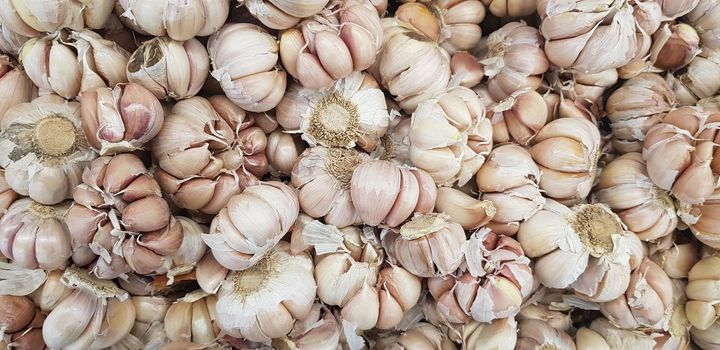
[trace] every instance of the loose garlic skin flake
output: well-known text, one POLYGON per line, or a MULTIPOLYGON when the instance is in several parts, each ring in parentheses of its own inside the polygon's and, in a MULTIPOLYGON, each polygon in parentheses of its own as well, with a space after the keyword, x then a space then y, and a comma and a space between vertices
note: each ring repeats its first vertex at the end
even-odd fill
POLYGON ((230 11, 230 0, 192 0, 188 1, 166 0, 120 0, 115 5, 115 10, 123 24, 138 32, 155 36, 168 36, 174 40, 182 41, 191 39, 196 36, 208 36, 214 33, 225 23, 230 11))

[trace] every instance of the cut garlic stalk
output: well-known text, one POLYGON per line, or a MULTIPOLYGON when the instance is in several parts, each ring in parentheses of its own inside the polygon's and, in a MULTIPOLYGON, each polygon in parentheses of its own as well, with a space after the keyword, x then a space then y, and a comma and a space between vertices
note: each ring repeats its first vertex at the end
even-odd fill
POLYGON ((125 25, 136 31, 153 36, 168 36, 174 40, 182 41, 191 39, 196 36, 209 36, 218 30, 225 23, 230 11, 230 0, 193 0, 180 2, 168 0, 120 0, 115 5, 116 12, 125 25))

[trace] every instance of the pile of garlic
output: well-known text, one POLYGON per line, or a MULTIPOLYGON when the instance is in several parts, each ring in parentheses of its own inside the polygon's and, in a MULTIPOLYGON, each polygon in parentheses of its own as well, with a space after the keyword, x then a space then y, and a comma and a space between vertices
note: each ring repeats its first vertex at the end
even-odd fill
POLYGON ((0 0, 0 349, 117 349, 472 350, 720 350, 720 0, 0 0))

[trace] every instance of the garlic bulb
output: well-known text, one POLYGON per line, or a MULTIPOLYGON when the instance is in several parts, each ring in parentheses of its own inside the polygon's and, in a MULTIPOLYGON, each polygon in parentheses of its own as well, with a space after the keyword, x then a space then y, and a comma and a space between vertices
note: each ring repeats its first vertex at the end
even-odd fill
POLYGON ((468 88, 472 88, 480 83, 484 76, 484 67, 476 57, 465 51, 459 51, 452 55, 450 65, 451 72, 453 79, 460 79, 460 85, 468 88))
POLYGON ((672 70, 677 69, 689 63, 700 51, 700 39, 693 26, 682 23, 672 25, 666 24, 654 34, 654 38, 651 53, 650 59, 654 66, 663 70, 672 70))
POLYGON ((651 247, 649 258, 663 269, 670 278, 677 279, 687 278, 689 271, 700 258, 698 255, 698 242, 691 238, 692 234, 688 232, 683 234, 678 233, 668 236, 656 243, 659 247, 651 247))
POLYGON ((379 160, 371 160, 359 164, 355 169, 350 180, 350 197, 358 215, 366 225, 376 226, 382 223, 390 227, 396 227, 403 223, 414 213, 428 213, 432 211, 437 197, 437 189, 429 174, 422 170, 399 166, 389 161, 379 160))
POLYGON ((493 126, 493 143, 498 144, 513 141, 525 146, 533 139, 548 120, 547 106, 542 96, 538 93, 532 90, 523 89, 515 92, 498 103, 491 106, 488 113, 488 117, 491 121, 493 126))
POLYGON ((253 125, 254 119, 224 96, 219 95, 208 98, 194 97, 176 103, 168 114, 160 131, 153 141, 152 151, 158 165, 155 176, 162 189, 177 206, 209 214, 217 214, 228 202, 232 196, 240 193, 249 185, 257 182, 257 177, 264 175, 267 170, 267 159, 265 153, 268 138, 261 129, 253 125))
POLYGON ((537 8, 541 18, 540 32, 546 38, 545 52, 549 61, 555 65, 561 68, 583 73, 596 73, 611 68, 618 68, 629 62, 636 54, 637 39, 635 33, 636 26, 632 8, 626 1, 608 0, 599 2, 592 0, 581 0, 573 2, 568 2, 563 6, 557 6, 556 1, 546 0, 538 0, 537 8))
POLYGON ((320 12, 330 0, 312 0, 299 3, 293 1, 281 0, 237 0, 248 9, 247 10, 264 25, 272 29, 287 29, 292 27, 299 23, 302 18, 310 17, 320 12))
POLYGON ((132 151, 141 149, 158 134, 165 118, 162 106, 158 100, 151 92, 140 85, 131 83, 116 85, 113 89, 105 87, 83 92, 80 98, 84 134, 89 144, 102 155, 132 151))
POLYGON ((648 130, 660 121, 664 114, 670 111, 675 101, 675 94, 670 87, 660 75, 651 73, 643 73, 627 81, 609 96, 606 106, 607 116, 611 123, 612 133, 612 142, 615 149, 620 153, 637 152, 642 151, 642 143, 648 130))
POLYGON ((638 255, 642 255, 642 244, 634 233, 627 231, 620 219, 604 204, 582 204, 569 208, 549 199, 543 209, 520 225, 517 237, 528 257, 535 258, 535 278, 544 285, 551 288, 570 288, 592 300, 600 302, 613 300, 625 292, 629 284, 631 268, 638 263, 638 255))
POLYGON ((660 5, 662 9, 662 15, 668 19, 674 19, 685 15, 694 10, 696 6, 700 3, 705 1, 697 0, 661 0, 657 1, 660 5))
POLYGON ((44 340, 48 347, 67 349, 75 348, 84 349, 102 349, 110 347, 122 340, 130 331, 135 320, 135 308, 127 293, 118 287, 111 281, 99 280, 93 277, 86 271, 75 268, 70 268, 63 274, 62 282, 75 290, 55 307, 48 315, 43 325, 42 332, 44 340))
POLYGON ((176 219, 182 227, 183 235, 183 239, 181 244, 177 251, 171 256, 172 265, 167 274, 170 280, 167 283, 172 284, 175 276, 191 273, 199 262, 205 255, 207 247, 202 239, 202 235, 208 232, 209 228, 196 222, 189 218, 177 216, 176 219))
MULTIPOLYGON (((400 165, 413 166, 410 157, 410 148, 411 144, 409 136, 411 125, 411 118, 403 115, 395 115, 395 117, 390 123, 388 130, 376 149, 371 154, 372 157, 384 160, 388 160, 400 165)), ((395 114, 398 110, 391 109, 391 113, 395 114)))
POLYGON ((694 26, 700 36, 702 45, 713 50, 720 49, 720 21, 718 18, 718 12, 720 8, 719 4, 711 0, 702 0, 698 1, 694 1, 698 4, 687 14, 686 19, 688 23, 694 26))
POLYGON ((105 39, 95 32, 87 30, 68 32, 62 31, 31 39, 25 43, 19 55, 19 59, 25 69, 28 76, 41 90, 55 93, 67 99, 71 99, 77 96, 81 92, 107 86, 112 87, 119 83, 128 82, 124 69, 128 62, 129 53, 115 43, 105 39))
POLYGON ((127 79, 131 82, 142 86, 150 91, 159 99, 166 99, 170 98, 179 100, 191 97, 197 94, 203 86, 209 71, 209 62, 208 53, 204 46, 195 38, 184 41, 178 41, 165 37, 156 37, 143 43, 130 57, 126 68, 127 79))
POLYGON ((310 89, 332 88, 336 80, 347 77, 354 71, 363 71, 372 65, 382 43, 383 32, 377 12, 369 0, 342 0, 332 2, 318 14, 301 22, 298 27, 284 31, 280 37, 279 51, 282 62, 288 73, 297 79, 303 87, 310 89))
POLYGON ((533 140, 533 145, 529 151, 542 173, 539 183, 540 188, 544 191, 547 196, 567 204, 571 204, 583 201, 589 193, 596 175, 597 160, 600 155, 600 136, 598 128, 586 120, 571 118, 562 118, 550 122, 543 127, 533 140))
POLYGON ((536 0, 481 0, 492 14, 497 17, 522 17, 530 15, 535 12, 537 7, 536 0))
POLYGON ((461 186, 468 182, 481 166, 492 147, 492 127, 489 119, 485 119, 485 109, 475 92, 467 88, 461 87, 454 87, 433 99, 421 103, 413 114, 410 133, 410 157, 415 166, 428 172, 438 185, 449 185, 456 182, 461 186))
POLYGON ((204 241, 212 251, 214 257, 223 267, 236 271, 248 269, 260 261, 270 251, 291 228, 299 213, 299 205, 296 190, 280 182, 263 182, 258 185, 249 187, 240 194, 231 198, 213 220, 208 234, 203 236, 204 241))
POLYGON ((18 194, 12 190, 5 177, 5 169, 0 169, 0 220, 7 213, 8 209, 15 201, 18 197, 18 194))
POLYGON ((497 319, 489 323, 482 323, 475 321, 468 322, 462 329, 462 343, 464 349, 487 350, 514 350, 517 342, 517 324, 514 318, 510 317, 511 318, 497 319))
POLYGON ((25 296, 0 295, 0 305, 3 305, 0 309, 0 328, 4 334, 19 332, 29 326, 35 317, 36 313, 36 309, 31 299, 25 296))
POLYGON ((490 322, 496 319, 512 317, 518 312, 523 301, 530 293, 533 287, 533 276, 529 266, 530 260, 525 256, 519 243, 510 237, 493 233, 485 227, 472 234, 463 247, 466 263, 454 277, 433 277, 428 280, 428 289, 437 302, 438 311, 449 321, 455 323, 466 323, 470 317, 479 322, 490 322))
POLYGON ((296 84, 290 86, 285 96, 277 107, 276 117, 280 125, 289 132, 300 133, 303 140, 312 146, 320 145, 328 147, 346 147, 351 148, 357 145, 366 150, 370 151, 374 149, 386 131, 391 120, 382 91, 371 76, 360 72, 355 72, 336 82, 333 88, 321 90, 310 90, 296 84))
POLYGON ((102 28, 113 11, 113 2, 105 0, 53 0, 40 2, 29 0, 1 0, 0 5, 0 21, 12 31, 24 36, 31 37, 39 36, 41 32, 54 32, 64 28, 69 28, 73 30, 81 30, 86 27, 97 29, 102 28))
MULTIPOLYGON (((696 205, 679 204, 678 213, 682 221, 687 224, 694 235, 699 241, 715 249, 720 249, 720 232, 717 220, 720 219, 720 190, 715 190, 712 194, 705 199, 704 203, 696 205)), ((693 183, 696 187, 701 184, 693 183)))
POLYGON ((47 273, 47 277, 42 285, 32 292, 29 296, 33 299, 33 303, 45 314, 56 308, 59 303, 72 293, 72 289, 68 288, 63 282, 63 277, 64 271, 60 270, 56 270, 47 273))
POLYGON ((602 108, 606 90, 618 82, 618 69, 608 69, 598 73, 573 73, 554 71, 547 72, 545 76, 555 93, 543 93, 548 109, 548 120, 568 117, 588 120, 597 125, 599 116, 603 114, 602 108))
POLYGON ((715 306, 720 300, 720 294, 718 294, 716 286, 720 280, 720 276, 718 273, 718 266, 720 266, 720 257, 714 256, 709 256, 699 261, 690 269, 688 277, 688 284, 686 288, 687 296, 689 300, 686 304, 687 317, 691 324, 696 328, 702 330, 707 330, 711 328, 715 322, 720 317, 720 313, 715 306))
POLYGON ((644 140, 642 154, 643 158, 647 163, 647 172, 649 177, 659 188, 671 192, 676 199, 688 204, 700 204, 711 195, 716 185, 720 168, 712 161, 715 150, 714 143, 717 137, 718 129, 717 122, 720 118, 720 114, 706 114, 700 108, 682 107, 671 112, 662 118, 662 122, 650 128, 644 140))
MULTIPOLYGON (((143 347, 147 350, 157 350, 169 341, 165 335, 163 321, 168 310, 172 303, 170 299, 164 297, 146 296, 132 296, 131 299, 136 311, 135 321, 131 330, 130 335, 122 341, 133 341, 138 343, 126 347, 126 348, 143 347)), ((123 343, 118 346, 123 346, 123 343)))
POLYGON ((306 318, 311 311, 316 290, 312 261, 307 254, 291 255, 289 251, 289 243, 280 242, 256 264, 247 270, 230 273, 223 283, 217 295, 216 314, 216 321, 220 329, 233 336, 242 337, 251 341, 265 342, 286 335, 291 331, 296 320, 306 318))
POLYGON ((53 205, 71 197, 72 191, 81 181, 81 174, 86 164, 97 156, 88 146, 83 135, 80 116, 80 103, 68 102, 54 95, 37 98, 30 103, 17 104, 6 113, 0 125, 0 167, 5 168, 5 179, 13 190, 19 194, 27 196, 42 204, 53 205))
POLYGON ((694 327, 690 330, 693 342, 693 343, 698 345, 702 349, 716 350, 720 345, 720 341, 717 336, 718 332, 720 332, 720 322, 712 323, 708 329, 704 330, 694 327))
POLYGON ((189 293, 175 302, 168 308, 164 318, 164 325, 166 336, 170 341, 179 342, 192 342, 200 344, 210 344, 218 337, 219 330, 216 325, 216 309, 217 297, 199 290, 194 292, 189 293))
POLYGON ((549 62, 543 49, 543 38, 536 28, 528 26, 522 22, 511 22, 494 32, 488 37, 482 63, 485 68, 485 75, 489 76, 488 89, 494 100, 499 101, 509 96, 515 91, 525 88, 536 89, 542 84, 542 74, 549 69, 549 62))
POLYGON ((14 63, 9 56, 4 55, 0 55, 0 122, 2 122, 3 116, 9 109, 18 104, 30 102, 33 97, 37 94, 37 90, 30 79, 22 68, 14 63))
POLYGON ((115 5, 116 12, 125 25, 138 32, 153 36, 167 36, 174 40, 182 41, 189 40, 196 36, 209 36, 218 30, 225 22, 229 14, 230 8, 229 0, 195 0, 180 2, 165 0, 119 0, 115 5))
POLYGON ((16 200, 10 207, 6 215, 0 219, 0 253, 6 257, 13 260, 13 263, 28 269, 35 269, 39 268, 50 271, 58 269, 64 269, 67 265, 67 260, 72 254, 70 238, 64 219, 70 206, 70 202, 65 202, 52 206, 43 205, 27 198, 16 200))
POLYGON ((671 87, 677 96, 677 100, 679 104, 685 106, 695 104, 698 100, 714 96, 720 89, 720 81, 716 78, 720 76, 720 51, 706 49, 708 50, 701 50, 699 55, 694 58, 686 68, 677 75, 668 74, 667 79, 671 87))
POLYGON ((464 231, 460 225, 450 221, 448 216, 444 214, 432 213, 428 214, 415 214, 412 219, 397 230, 385 229, 382 233, 382 244, 389 256, 397 260, 400 265, 416 276, 423 277, 443 276, 454 272, 463 261, 462 247, 466 240, 464 231))
POLYGON ((171 214, 168 204, 161 196, 159 186, 149 173, 141 159, 131 153, 124 153, 112 157, 106 156, 94 160, 84 171, 82 175, 83 183, 76 187, 73 194, 75 202, 68 212, 67 222, 73 245, 73 262, 79 266, 90 266, 91 272, 99 278, 108 279, 119 277, 130 271, 143 275, 155 275, 167 273, 172 263, 171 257, 177 252, 183 242, 183 227, 171 214))
POLYGON ((602 349, 624 349, 622 348, 657 350, 688 349, 690 348, 686 341, 672 338, 680 338, 679 336, 649 331, 647 333, 617 328, 607 318, 597 318, 591 323, 589 327, 583 327, 578 330, 576 336, 576 348, 579 350, 602 349))
POLYGON ((270 173, 275 174, 290 175, 292 171, 299 159, 305 148, 305 143, 301 141, 299 137, 287 133, 280 129, 276 129, 270 133, 267 137, 266 155, 268 166, 270 173))
POLYGON ((226 25, 208 39, 207 46, 213 69, 211 74, 220 84, 228 98, 243 109, 254 112, 264 112, 276 107, 285 94, 287 74, 277 66, 279 53, 278 43, 276 38, 260 27, 250 23, 235 23, 226 25), (247 63, 252 60, 252 64, 247 63))
POLYGON ((443 334, 441 330, 429 323, 421 322, 398 334, 392 334, 388 336, 379 337, 374 347, 379 350, 400 350, 423 349, 448 350, 455 350, 456 346, 447 336, 443 334))
POLYGON ((653 241, 671 234, 677 226, 678 219, 672 197, 665 191, 654 185, 648 176, 645 164, 640 153, 633 152, 622 155, 605 166, 598 179, 595 195, 599 201, 608 205, 612 210, 616 212, 625 225, 643 241, 653 241))
POLYGON ((538 184, 541 177, 540 170, 528 152, 523 148, 514 144, 505 144, 497 147, 490 153, 486 161, 476 174, 476 182, 480 193, 480 199, 491 202, 495 210, 495 214, 487 225, 496 233, 508 235, 514 235, 517 231, 521 222, 528 219, 543 207, 545 200, 540 191, 538 184))
MULTIPOLYGON (((551 309, 551 307, 540 304, 525 304, 520 310, 516 317, 519 322, 528 321, 542 321, 542 323, 561 332, 563 331, 567 332, 571 329, 573 322, 570 315, 562 312, 551 309)), ((535 326, 531 326, 531 328, 538 328, 535 326)), ((537 322, 533 322, 529 324, 534 324, 537 322)), ((521 342, 525 343, 527 340, 521 342)))
POLYGON ((476 199, 456 189, 447 187, 440 187, 437 191, 437 198, 435 204, 435 211, 447 214, 451 221, 458 223, 466 230, 476 229, 485 225, 492 220, 496 212, 496 209, 491 201, 476 199))
POLYGON ((8 26, 2 23, 2 14, 0 14, 0 52, 13 55, 17 55, 20 51, 24 43, 31 38, 22 35, 10 30, 8 26))
POLYGON ((297 321, 288 335, 280 338, 273 339, 272 344, 275 349, 335 349, 339 347, 341 332, 340 325, 337 319, 329 309, 321 304, 317 303, 313 305, 309 315, 305 318, 297 321))
POLYGON ((482 32, 480 25, 486 14, 485 8, 480 0, 461 0, 457 1, 436 0, 429 4, 430 8, 438 19, 441 25, 442 39, 441 45, 448 53, 453 54, 458 51, 466 51, 475 47, 481 39, 482 32))
POLYGON ((553 349, 559 349, 576 350, 574 340, 564 331, 554 328, 548 324, 541 320, 533 319, 527 319, 519 322, 518 327, 518 338, 516 348, 518 350, 553 349))

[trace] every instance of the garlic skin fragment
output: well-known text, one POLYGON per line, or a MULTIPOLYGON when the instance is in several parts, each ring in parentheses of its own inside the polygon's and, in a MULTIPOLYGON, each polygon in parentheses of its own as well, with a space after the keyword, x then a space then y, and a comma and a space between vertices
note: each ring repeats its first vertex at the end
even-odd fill
POLYGON ((290 255, 289 244, 285 242, 280 242, 269 253, 254 266, 244 271, 231 272, 223 283, 217 295, 216 314, 217 325, 231 336, 242 337, 250 341, 267 342, 274 338, 282 337, 290 333, 296 320, 306 318, 311 312, 316 290, 315 280, 313 276, 313 264, 308 254, 290 255))
POLYGON ((379 350, 400 350, 423 349, 452 350, 457 349, 456 345, 438 328, 429 323, 424 322, 420 322, 408 329, 398 334, 394 333, 388 336, 379 337, 374 347, 379 350))
POLYGON ((85 136, 89 144, 102 155, 133 151, 141 149, 158 134, 163 124, 164 118, 164 111, 159 101, 151 92, 140 85, 131 83, 129 84, 118 84, 113 89, 105 87, 83 92, 80 97, 82 119, 85 136))
POLYGON ((220 84, 226 96, 236 104, 245 110, 253 112, 264 112, 276 107, 283 97, 285 93, 287 81, 287 73, 278 67, 279 49, 277 39, 262 28, 256 25, 248 23, 232 23, 224 26, 208 39, 207 48, 212 66, 211 74, 220 84))
POLYGON ((720 22, 718 18, 718 12, 720 8, 719 4, 711 0, 699 0, 694 8, 687 14, 686 19, 688 23, 694 26, 700 36, 701 44, 705 47, 715 50, 720 49, 720 22))
POLYGON ((297 79, 306 88, 315 90, 332 87, 336 80, 344 78, 355 72, 364 71, 373 64, 383 41, 383 32, 377 11, 369 0, 343 0, 331 2, 318 14, 301 22, 297 27, 282 32, 279 44, 279 51, 282 62, 288 73, 297 79))
POLYGON ((536 4, 537 0, 482 0, 482 1, 493 15, 497 17, 522 17, 530 15, 536 11, 537 6, 536 4))
POLYGON ((337 81, 331 89, 313 90, 305 88, 298 84, 292 84, 277 108, 276 115, 277 120, 284 130, 293 133, 300 133, 302 139, 311 146, 340 147, 352 148, 357 145, 368 151, 372 151, 386 132, 392 119, 388 111, 384 95, 377 83, 371 76, 360 72, 353 72, 348 76, 337 81))
POLYGON ((113 1, 105 0, 54 0, 42 2, 9 0, 1 0, 0 5, 0 21, 12 31, 27 37, 39 36, 43 32, 54 32, 64 28, 69 28, 73 30, 81 30, 86 27, 97 29, 102 28, 112 13, 113 7, 113 1))
MULTIPOLYGON (((30 102, 37 94, 37 89, 20 65, 16 64, 9 56, 4 55, 0 55, 0 124, 4 115, 9 109, 18 104, 30 102)), ((2 51, 2 45, 0 45, 0 51, 2 51)))
POLYGON ((0 124, 0 167, 5 168, 5 179, 13 190, 20 195, 28 196, 41 204, 50 205, 56 204, 72 196, 72 191, 81 181, 81 175, 86 164, 98 155, 89 147, 83 135, 80 114, 80 103, 68 102, 55 95, 48 95, 36 99, 31 102, 16 105, 6 113, 0 124))
POLYGON ((18 194, 12 190, 5 177, 5 170, 0 168, 0 220, 8 212, 8 208, 13 204, 18 197, 18 194))
POLYGON ((257 178, 263 176, 267 171, 267 159, 265 153, 268 138, 259 127, 254 126, 254 119, 244 110, 234 104, 226 96, 219 95, 208 98, 194 97, 176 103, 167 115, 160 131, 153 141, 152 151, 158 165, 154 175, 163 191, 179 207, 208 214, 216 214, 227 204, 231 197, 242 192, 247 186, 257 183, 257 178))
POLYGON ((195 0, 180 2, 169 0, 120 0, 115 5, 115 10, 123 24, 140 33, 155 36, 167 36, 175 40, 182 41, 189 40, 196 36, 208 36, 214 33, 225 23, 230 11, 230 0, 195 0))
POLYGON ((337 349, 340 345, 341 329, 338 321, 331 311, 325 306, 315 302, 309 314, 306 318, 298 320, 293 327, 292 331, 286 336, 279 338, 273 339, 272 344, 275 349, 337 349))
POLYGON ((165 37, 156 37, 145 42, 136 50, 132 54, 127 62, 126 73, 129 82, 140 85, 150 91, 159 99, 169 99, 182 100, 196 95, 202 87, 208 75, 210 62, 207 49, 196 39, 192 38, 186 41, 178 41, 165 37))
POLYGON ((240 4, 245 6, 250 14, 259 20, 261 23, 269 28, 279 30, 288 29, 299 23, 301 19, 313 16, 325 8, 329 0, 311 0, 300 3, 283 0, 237 0, 240 4))
POLYGON ((634 233, 628 231, 620 219, 605 204, 582 204, 569 208, 548 199, 543 209, 521 224, 517 234, 517 238, 527 256, 535 259, 535 278, 544 285, 551 288, 569 288, 593 301, 602 302, 613 300, 625 292, 630 281, 631 270, 638 261, 637 253, 642 244, 634 233))
POLYGON ((280 182, 270 181, 246 188, 242 193, 231 198, 226 205, 213 220, 208 234, 202 236, 203 240, 209 247, 218 263, 228 269, 235 271, 240 271, 248 269, 263 259, 291 228, 298 216, 299 210, 299 204, 296 191, 291 187, 280 182))
POLYGON ((518 322, 518 338, 516 350, 531 350, 547 348, 550 349, 559 349, 576 350, 575 341, 563 330, 556 329, 541 320, 533 319, 528 319, 518 322))

